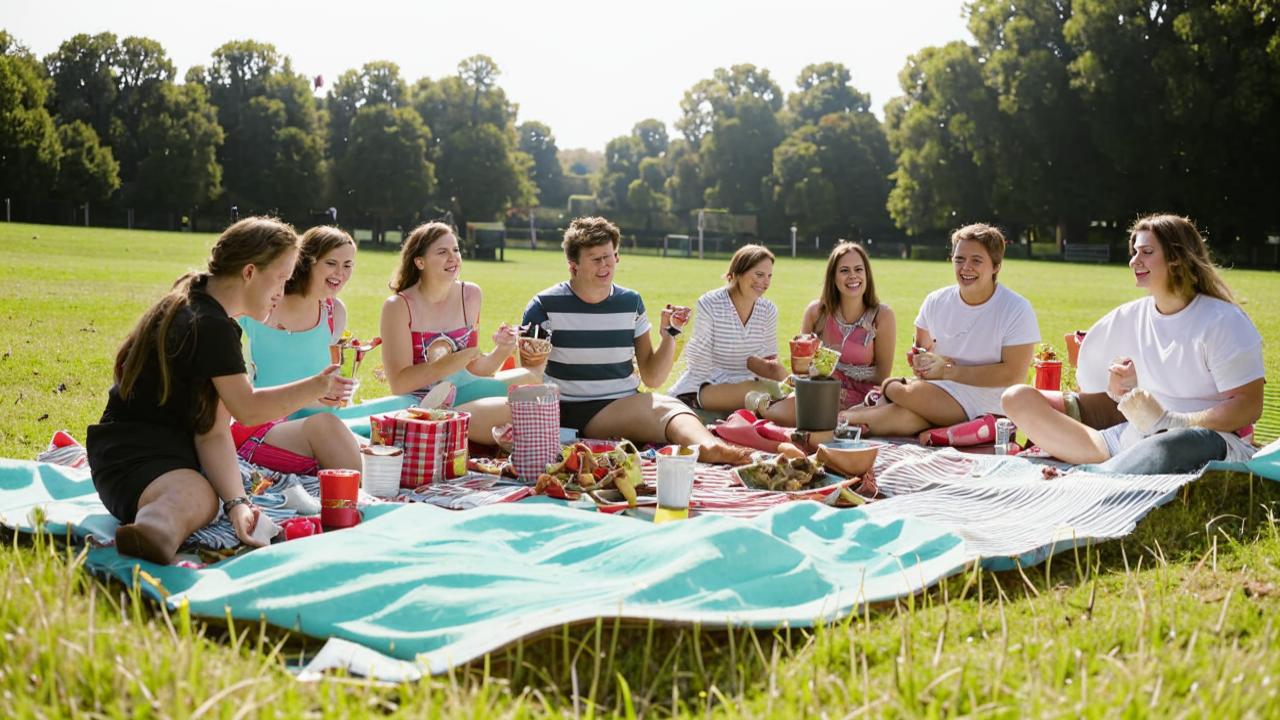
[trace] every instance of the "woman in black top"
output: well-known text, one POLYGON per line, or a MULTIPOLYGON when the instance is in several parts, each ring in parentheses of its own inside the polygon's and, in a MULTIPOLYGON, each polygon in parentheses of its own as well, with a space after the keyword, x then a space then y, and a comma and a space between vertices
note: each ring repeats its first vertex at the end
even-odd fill
POLYGON ((333 365, 320 374, 285 386, 255 390, 249 381, 242 356, 239 325, 231 318, 242 314, 264 319, 281 296, 296 261, 298 240, 293 228, 272 218, 248 218, 228 227, 213 247, 206 272, 188 273, 177 280, 172 291, 146 312, 118 350, 108 403, 100 422, 87 430, 87 452, 95 486, 107 509, 123 523, 116 533, 117 551, 161 563, 170 563, 182 541, 216 517, 219 498, 241 542, 257 546, 250 536, 259 515, 244 491, 228 423, 232 415, 245 424, 258 424, 290 413, 318 400, 335 404, 349 391, 352 381, 338 376, 333 365))

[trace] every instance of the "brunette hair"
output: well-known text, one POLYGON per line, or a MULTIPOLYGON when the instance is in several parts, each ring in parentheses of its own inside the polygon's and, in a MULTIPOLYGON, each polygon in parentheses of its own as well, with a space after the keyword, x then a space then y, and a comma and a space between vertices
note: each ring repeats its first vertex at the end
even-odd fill
POLYGON ((1197 294, 1204 294, 1234 304, 1236 300, 1211 260, 1204 238, 1189 218, 1171 214, 1153 214, 1137 219, 1129 229, 1129 250, 1132 255, 1137 233, 1143 231, 1151 232, 1160 245, 1168 266, 1168 289, 1185 298, 1190 298, 1197 294))
POLYGON ((568 260, 577 263, 581 250, 610 243, 616 251, 620 244, 621 237, 619 228, 612 222, 602 217, 580 217, 573 220, 564 236, 562 247, 568 260))
POLYGON ((305 294, 310 282, 311 274, 317 261, 335 249, 347 245, 355 246, 355 242, 349 234, 339 228, 332 226, 317 226, 309 229, 301 236, 298 259, 292 275, 285 285, 285 294, 305 294))
POLYGON ((456 232, 452 226, 442 222, 434 221, 419 225, 410 232, 401 249, 400 261, 389 287, 393 291, 398 293, 404 291, 418 281, 421 272, 414 263, 415 259, 424 255, 434 243, 447 235, 453 234, 456 239, 456 232))
POLYGON ((1006 239, 1002 233, 997 227, 983 223, 975 223, 960 228, 954 231, 951 237, 951 245, 953 254, 960 243, 967 240, 975 241, 981 244, 988 254, 995 269, 993 273, 993 281, 998 279, 999 267, 1002 263, 1006 247, 1006 239))
POLYGON ((738 249, 730 260, 729 267, 723 278, 728 282, 732 282, 736 277, 743 275, 753 267, 765 260, 776 262, 775 254, 766 247, 756 244, 747 244, 738 249))
MULTIPOLYGON (((171 361, 181 347, 182 339, 176 345, 167 338, 175 317, 190 305, 192 291, 206 288, 209 278, 236 276, 249 264, 261 269, 287 252, 297 248, 298 236, 291 226, 275 218, 250 217, 233 224, 221 234, 211 251, 206 270, 202 272, 188 272, 176 280, 171 290, 144 314, 117 351, 113 374, 120 396, 126 398, 133 393, 138 377, 150 356, 158 361, 160 376, 159 403, 163 405, 168 400, 172 383, 171 361)), ((206 383, 207 387, 197 389, 192 409, 191 426, 198 433, 207 432, 212 426, 216 413, 217 395, 211 383, 206 383)))
POLYGON ((819 328, 824 318, 829 315, 835 316, 841 302, 836 278, 840 260, 849 252, 858 252, 864 264, 866 280, 862 298, 866 310, 878 307, 879 303, 875 288, 869 255, 860 244, 840 239, 830 253, 826 267, 818 317, 815 323, 815 332, 821 332, 819 328))

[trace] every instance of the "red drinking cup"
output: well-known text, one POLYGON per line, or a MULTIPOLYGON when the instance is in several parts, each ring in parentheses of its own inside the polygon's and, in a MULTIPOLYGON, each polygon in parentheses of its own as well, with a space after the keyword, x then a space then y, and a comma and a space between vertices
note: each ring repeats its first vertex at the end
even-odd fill
POLYGON ((338 529, 352 527, 360 522, 360 515, 356 505, 362 475, 359 471, 347 469, 321 469, 318 474, 320 485, 321 509, 321 524, 326 529, 338 529))
POLYGON ((1058 360, 1040 360, 1035 362, 1035 368, 1034 385, 1038 390, 1061 391, 1062 362, 1058 360))

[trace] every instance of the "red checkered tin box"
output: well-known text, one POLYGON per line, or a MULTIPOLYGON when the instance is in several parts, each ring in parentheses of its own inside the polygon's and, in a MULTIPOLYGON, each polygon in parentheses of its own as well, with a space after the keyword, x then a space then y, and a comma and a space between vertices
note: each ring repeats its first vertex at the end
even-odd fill
POLYGON ((461 477, 467 473, 469 413, 450 410, 430 410, 412 408, 398 412, 371 416, 371 439, 374 444, 390 445, 402 448, 405 453, 400 482, 402 488, 415 488, 438 480, 461 477))

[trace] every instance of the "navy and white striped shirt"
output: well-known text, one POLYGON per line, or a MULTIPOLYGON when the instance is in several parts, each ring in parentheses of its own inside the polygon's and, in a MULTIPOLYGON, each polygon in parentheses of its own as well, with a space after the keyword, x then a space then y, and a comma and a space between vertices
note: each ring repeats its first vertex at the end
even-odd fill
POLYGON ((588 303, 577 297, 566 280, 535 295, 525 310, 522 323, 538 326, 549 333, 553 348, 545 372, 546 380, 559 386, 562 402, 576 402, 624 398, 636 393, 640 382, 635 369, 635 339, 651 329, 640 294, 635 291, 614 285, 608 298, 598 303, 588 303))

